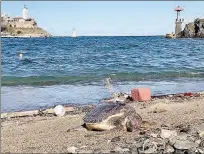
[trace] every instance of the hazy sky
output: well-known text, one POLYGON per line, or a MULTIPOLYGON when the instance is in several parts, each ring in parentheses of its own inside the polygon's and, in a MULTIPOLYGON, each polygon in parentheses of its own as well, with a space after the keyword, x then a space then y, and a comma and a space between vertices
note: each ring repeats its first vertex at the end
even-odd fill
POLYGON ((162 1, 133 1, 129 2, 123 1, 115 1, 110 2, 106 1, 84 2, 80 1, 76 2, 64 1, 56 2, 58 1, 43 1, 45 2, 37 1, 25 1, 15 2, 11 1, 9 2, 2 1, 2 13, 6 13, 11 16, 21 16, 24 4, 28 7, 28 11, 29 17, 33 18, 37 21, 38 25, 54 35, 63 35, 67 36, 72 34, 72 28, 75 28, 77 35, 163 35, 170 32, 174 31, 174 24, 176 13, 173 9, 179 5, 185 8, 181 15, 185 19, 185 23, 192 21, 197 17, 204 17, 204 1, 195 1, 197 2, 189 1, 162 1))

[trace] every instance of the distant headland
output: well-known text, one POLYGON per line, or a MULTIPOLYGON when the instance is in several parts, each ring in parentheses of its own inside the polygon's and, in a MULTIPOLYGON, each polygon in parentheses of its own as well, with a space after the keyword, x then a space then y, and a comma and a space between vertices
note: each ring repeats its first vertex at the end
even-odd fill
POLYGON ((37 26, 37 22, 32 18, 29 18, 28 15, 28 9, 25 5, 22 11, 22 17, 11 17, 6 14, 2 14, 1 17, 1 37, 48 37, 52 36, 52 35, 48 33, 48 32, 37 26))
POLYGON ((182 24, 184 20, 185 19, 181 19, 180 14, 180 12, 184 10, 182 7, 179 6, 174 9, 177 13, 177 16, 175 22, 175 33, 172 32, 171 34, 166 34, 166 38, 204 38, 204 19, 200 19, 198 18, 193 21, 195 22, 191 22, 187 24, 186 23, 184 30, 182 30, 182 24))

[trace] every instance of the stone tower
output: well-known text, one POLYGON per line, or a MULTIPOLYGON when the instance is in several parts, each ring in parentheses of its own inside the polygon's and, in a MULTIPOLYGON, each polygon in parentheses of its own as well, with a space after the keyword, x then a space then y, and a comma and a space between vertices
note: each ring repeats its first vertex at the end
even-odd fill
POLYGON ((176 35, 180 33, 182 30, 182 24, 184 20, 185 19, 181 19, 180 16, 180 12, 184 10, 184 9, 179 6, 174 9, 177 13, 177 17, 175 23, 175 33, 176 35))
POLYGON ((24 7, 22 11, 22 18, 26 20, 27 18, 28 20, 28 10, 26 6, 24 4, 24 7))

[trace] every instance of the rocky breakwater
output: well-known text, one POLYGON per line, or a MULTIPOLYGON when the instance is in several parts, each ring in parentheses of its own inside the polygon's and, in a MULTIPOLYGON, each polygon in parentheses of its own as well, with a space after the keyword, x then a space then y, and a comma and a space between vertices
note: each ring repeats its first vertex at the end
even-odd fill
POLYGON ((204 19, 200 19, 199 18, 195 19, 195 21, 187 24, 186 24, 184 29, 180 34, 179 33, 177 37, 180 38, 204 38, 204 19))
POLYGON ((26 27, 21 26, 23 27, 15 27, 11 26, 11 24, 3 19, 2 17, 1 19, 1 37, 51 37, 52 35, 45 30, 37 26, 30 28, 32 27, 27 27, 25 26, 26 27))

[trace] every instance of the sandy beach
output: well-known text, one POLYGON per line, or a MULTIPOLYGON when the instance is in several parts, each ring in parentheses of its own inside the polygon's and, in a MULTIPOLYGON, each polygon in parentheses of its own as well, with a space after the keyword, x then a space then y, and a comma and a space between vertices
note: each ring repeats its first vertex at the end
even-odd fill
POLYGON ((185 140, 189 141, 188 145, 192 144, 195 146, 184 148, 184 150, 190 150, 200 152, 202 153, 204 149, 203 144, 204 140, 202 134, 204 130, 204 97, 202 94, 200 97, 172 98, 154 98, 151 102, 145 103, 131 103, 130 105, 134 106, 136 110, 141 116, 145 122, 140 130, 136 132, 125 132, 121 131, 111 132, 105 132, 87 131, 86 129, 82 128, 76 130, 68 131, 70 129, 83 123, 82 119, 85 114, 84 112, 70 113, 63 117, 49 116, 24 117, 20 118, 14 118, 2 120, 1 128, 2 132, 1 135, 2 145, 1 152, 20 153, 67 153, 72 152, 85 153, 100 153, 98 152, 107 153, 113 152, 132 153, 147 153, 168 151, 168 148, 173 151, 183 149, 170 144, 167 138, 161 137, 161 130, 171 130, 177 132, 177 137, 186 136, 185 140), (156 143, 158 148, 153 150, 152 145, 156 143))

